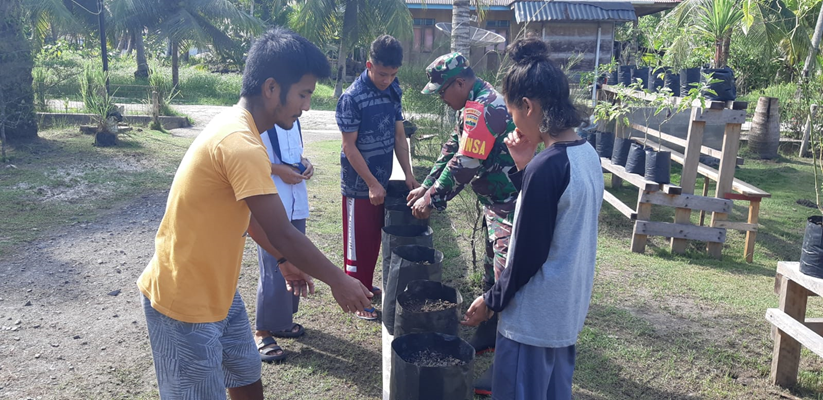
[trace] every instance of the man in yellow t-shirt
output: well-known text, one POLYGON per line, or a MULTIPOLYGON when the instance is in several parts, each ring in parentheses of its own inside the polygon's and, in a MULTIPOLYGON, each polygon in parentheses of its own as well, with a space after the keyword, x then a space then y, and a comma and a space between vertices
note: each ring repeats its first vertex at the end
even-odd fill
POLYGON ((330 285, 335 300, 345 312, 361 311, 370 304, 371 291, 335 266, 303 235, 289 221, 270 176, 270 162, 260 134, 275 125, 290 128, 303 111, 308 109, 317 80, 330 76, 330 67, 324 54, 307 40, 288 30, 275 28, 257 39, 249 51, 244 72, 240 102, 231 109, 215 117, 192 144, 181 162, 172 184, 164 216, 155 239, 155 254, 136 284, 141 290, 161 399, 226 399, 226 388, 232 399, 263 399, 260 360, 244 305, 237 290, 246 233, 271 254, 280 254, 297 268, 281 266, 281 272, 292 292, 305 295, 314 291, 313 276, 330 285))

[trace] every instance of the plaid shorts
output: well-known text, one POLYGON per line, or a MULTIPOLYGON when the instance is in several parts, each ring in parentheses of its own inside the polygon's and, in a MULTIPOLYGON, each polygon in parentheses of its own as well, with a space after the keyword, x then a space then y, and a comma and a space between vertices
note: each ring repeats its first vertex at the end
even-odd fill
POLYGON ((210 323, 188 323, 179 321, 166 316, 152 308, 149 300, 141 294, 142 303, 146 319, 161 399, 226 400, 226 388, 240 387, 252 384, 261 378, 261 363, 242 298, 236 293, 227 317, 221 321, 210 323))

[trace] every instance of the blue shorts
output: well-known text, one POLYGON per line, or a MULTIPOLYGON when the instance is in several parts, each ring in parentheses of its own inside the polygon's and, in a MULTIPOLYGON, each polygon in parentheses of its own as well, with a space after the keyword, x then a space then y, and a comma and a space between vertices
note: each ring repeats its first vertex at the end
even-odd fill
POLYGON ((261 378, 261 362, 254 340, 245 307, 240 295, 236 292, 226 320, 210 323, 186 323, 168 317, 152 308, 149 300, 141 294, 142 303, 146 319, 161 399, 226 400, 226 389, 250 385, 261 378))
POLYGON ((504 337, 498 332, 495 351, 492 387, 492 400, 570 400, 572 396, 572 381, 575 363, 575 345, 561 348, 551 348, 532 346, 520 343, 504 337))

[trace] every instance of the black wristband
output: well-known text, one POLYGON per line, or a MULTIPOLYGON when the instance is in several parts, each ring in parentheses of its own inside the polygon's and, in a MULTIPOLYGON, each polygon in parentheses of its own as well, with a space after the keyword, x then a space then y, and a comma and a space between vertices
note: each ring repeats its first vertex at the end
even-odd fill
POLYGON ((280 265, 288 261, 287 260, 284 256, 283 258, 281 258, 277 260, 277 264, 280 265))

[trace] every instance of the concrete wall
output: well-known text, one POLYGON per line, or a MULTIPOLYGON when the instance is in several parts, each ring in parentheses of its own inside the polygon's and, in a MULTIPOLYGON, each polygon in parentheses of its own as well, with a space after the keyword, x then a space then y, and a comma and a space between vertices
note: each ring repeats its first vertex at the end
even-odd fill
MULTIPOLYGON (((67 125, 72 125, 91 124, 94 114, 76 114, 54 113, 37 113, 38 126, 42 128, 60 124, 67 125)), ((160 122, 164 129, 172 129, 191 126, 191 125, 186 117, 172 116, 160 116, 160 122)), ((124 117, 124 122, 137 125, 147 126, 151 123, 151 116, 128 115, 124 117)))

